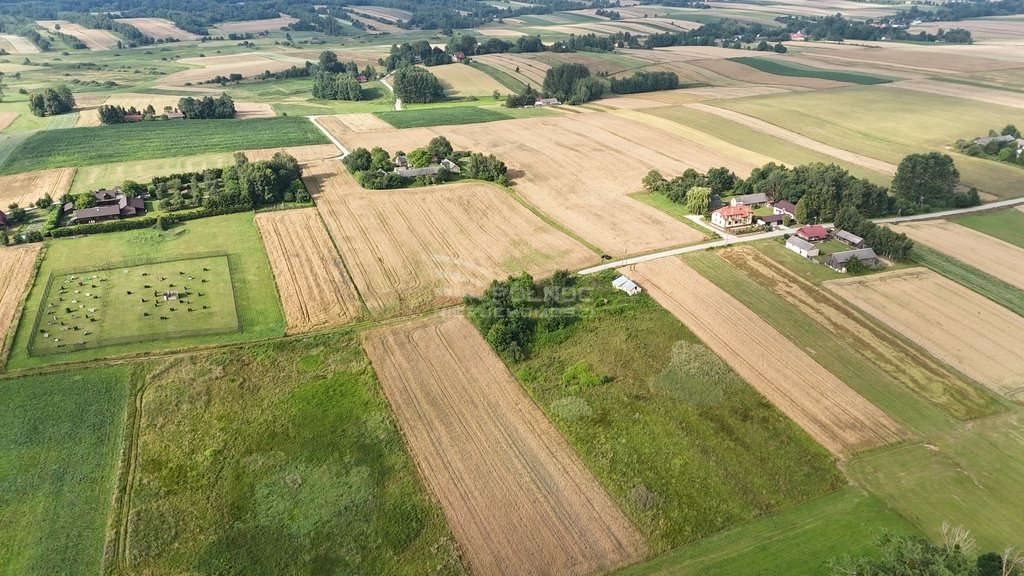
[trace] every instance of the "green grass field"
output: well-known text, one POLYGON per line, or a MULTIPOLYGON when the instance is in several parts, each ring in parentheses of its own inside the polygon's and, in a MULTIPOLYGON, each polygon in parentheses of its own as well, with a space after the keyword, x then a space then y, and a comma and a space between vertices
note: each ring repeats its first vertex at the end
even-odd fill
POLYGON ((610 273, 579 280, 591 294, 579 308, 579 320, 565 329, 540 335, 530 358, 509 367, 647 539, 652 553, 662 552, 834 490, 844 482, 829 454, 745 383, 683 325, 646 295, 631 298, 610 287, 610 273), (606 376, 605 382, 596 382, 594 376, 606 376))
POLYGON ((827 573, 828 560, 846 555, 869 555, 876 550, 871 544, 873 536, 886 530, 899 534, 917 534, 915 527, 893 511, 877 498, 855 487, 846 487, 836 492, 713 536, 694 544, 682 547, 649 562, 618 572, 617 576, 818 576, 827 573))
POLYGON ((913 247, 912 256, 914 261, 958 283, 1004 307, 1024 317, 1024 290, 1018 288, 951 257, 918 243, 913 247))
POLYGON ((766 73, 782 76, 811 78, 815 78, 862 85, 871 85, 892 82, 894 79, 870 75, 817 68, 779 60, 755 57, 735 57, 728 60, 742 64, 766 73))
POLYGON ((989 235, 1024 249, 1024 212, 1014 209, 998 211, 967 215, 951 220, 955 223, 989 235))
POLYGON ((99 574, 103 555, 104 539, 123 431, 125 403, 128 393, 129 368, 115 367, 0 380, 0 404, 3 414, 0 418, 0 573, 14 575, 99 574))
POLYGON ((134 574, 459 574, 463 572, 442 513, 423 486, 356 335, 347 333, 242 347, 167 360, 149 372, 143 399, 137 446, 138 461, 127 515, 129 539, 118 563, 134 574))
POLYGON ((214 152, 231 152, 235 150, 328 143, 327 137, 305 118, 278 118, 243 120, 190 120, 175 122, 152 122, 60 130, 51 130, 34 134, 14 150, 0 168, 0 175, 58 167, 76 167, 108 163, 115 158, 124 161, 186 156, 214 152))
POLYGON ((35 356, 58 354, 68 351, 104 347, 155 340, 167 340, 188 336, 222 334, 236 331, 240 328, 234 298, 228 256, 220 255, 172 261, 160 261, 132 267, 108 267, 52 276, 32 337, 31 354, 35 356))
POLYGON ((471 61, 469 65, 487 74, 506 88, 515 93, 521 93, 526 89, 527 85, 514 77, 499 69, 484 63, 475 61, 471 61))
POLYGON ((163 231, 149 229, 56 240, 49 243, 39 273, 29 294, 21 320, 18 325, 7 368, 11 370, 60 362, 83 361, 112 355, 135 354, 155 350, 179 348, 207 344, 221 344, 283 335, 285 324, 272 273, 251 213, 242 213, 197 220, 163 231), (227 252, 231 270, 231 283, 241 325, 240 332, 188 337, 66 352, 56 355, 33 357, 27 351, 36 312, 47 305, 43 300, 47 279, 53 270, 97 269, 124 262, 148 262, 186 258, 213 251, 227 252))
MULTIPOLYGON (((1015 122, 1024 124, 1021 110, 982 102, 880 86, 858 86, 831 90, 769 95, 718 101, 715 105, 753 116, 828 144, 896 164, 909 154, 935 151, 948 153, 952 143, 966 136, 985 133, 989 128, 1015 122)), ((964 184, 1001 197, 1019 196, 1024 186, 1024 172, 1018 167, 985 159, 953 154, 964 184)))
POLYGON ((550 111, 541 108, 527 109, 509 109, 497 106, 453 105, 406 109, 402 111, 375 112, 375 115, 397 128, 410 128, 478 123, 506 120, 514 118, 526 118, 552 115, 550 111))
POLYGON ((186 172, 201 172, 210 168, 221 168, 233 165, 233 152, 221 152, 194 156, 163 158, 128 162, 119 162, 88 166, 77 169, 70 191, 73 194, 117 186, 127 179, 142 183, 149 182, 153 177, 186 172))

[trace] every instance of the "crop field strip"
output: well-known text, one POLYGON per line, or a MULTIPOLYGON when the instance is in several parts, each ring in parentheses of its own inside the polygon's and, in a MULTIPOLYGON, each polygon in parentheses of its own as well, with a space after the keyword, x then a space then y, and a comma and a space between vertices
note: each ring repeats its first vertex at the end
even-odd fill
POLYGON ((173 38, 183 41, 199 40, 199 36, 176 27, 172 22, 164 19, 156 18, 117 18, 116 21, 131 25, 136 28, 145 35, 158 40, 164 40, 169 38, 173 38))
POLYGON ((652 168, 668 174, 680 173, 690 166, 704 171, 713 166, 737 164, 728 157, 660 130, 608 114, 589 113, 570 117, 551 117, 468 125, 355 134, 334 134, 350 149, 358 146, 410 150, 423 145, 435 136, 444 135, 459 149, 493 154, 505 162, 515 183, 515 191, 535 207, 563 226, 612 255, 640 253, 700 241, 704 235, 656 209, 635 201, 627 196, 639 188, 641 179, 652 168))
POLYGON ((480 293, 494 278, 523 271, 544 277, 558 269, 576 269, 594 261, 596 255, 574 240, 545 223, 497 187, 489 184, 467 183, 381 192, 362 189, 338 160, 310 165, 303 177, 362 297, 373 314, 419 311, 432 306, 459 302, 466 294, 480 293))
POLYGON ((17 112, 0 112, 0 132, 2 132, 8 128, 18 117, 21 114, 17 112))
POLYGON ((900 224, 893 229, 899 232, 905 233, 912 239, 1020 289, 1024 289, 1024 249, 984 233, 950 222, 940 220, 900 224))
POLYGON ((233 33, 238 34, 280 31, 298 20, 285 14, 278 18, 254 20, 223 22, 217 23, 215 27, 226 35, 233 33))
POLYGON ((645 543, 564 440, 526 394, 468 320, 458 315, 366 333, 362 339, 418 467, 444 511, 471 571, 480 574, 584 575, 614 569, 644 557, 645 543))
POLYGON ((347 114, 328 116, 321 116, 317 118, 317 122, 321 125, 329 132, 337 138, 344 134, 384 130, 394 130, 394 127, 382 120, 372 113, 357 113, 355 114, 347 114))
POLYGON ((644 263, 624 269, 623 273, 632 278, 714 350, 745 380, 837 457, 846 458, 854 454, 903 439, 908 433, 888 416, 814 361, 766 322, 728 294, 678 259, 670 258, 644 263))
POLYGON ((40 52, 39 48, 26 38, 21 36, 10 34, 0 34, 0 41, 9 47, 8 52, 19 54, 34 54, 40 52))
POLYGON ((48 194, 56 203, 71 188, 75 173, 75 168, 60 168, 35 172, 29 172, 0 177, 0 204, 5 210, 10 203, 15 203, 24 208, 48 194))
POLYGON ((916 79, 895 83, 893 87, 918 91, 931 94, 935 94, 967 99, 1014 108, 1024 108, 1024 98, 1021 94, 1002 90, 927 79, 916 79))
POLYGON ((306 332, 346 324, 361 314, 360 302, 342 261, 330 239, 315 208, 258 214, 255 218, 268 254, 282 301, 290 333, 306 332))
POLYGON ((297 66, 301 67, 306 61, 288 56, 276 57, 261 53, 251 52, 247 53, 201 58, 190 58, 178 60, 180 64, 189 64, 196 67, 162 76, 158 82, 159 87, 181 90, 189 82, 192 88, 207 92, 218 92, 219 84, 201 85, 217 76, 227 76, 233 73, 238 73, 248 78, 265 71, 278 72, 297 66))
POLYGON ((38 243, 19 246, 7 247, 0 249, 0 315, 0 362, 6 359, 6 351, 15 333, 14 321, 31 284, 42 245, 38 243))
POLYGON ((35 23, 51 31, 58 31, 61 33, 73 36, 86 45, 89 50, 108 50, 116 47, 120 38, 105 30, 93 29, 83 27, 82 25, 70 22, 66 20, 40 20, 35 23), (56 30, 56 25, 60 25, 60 30, 56 30))
POLYGON ((977 294, 936 273, 920 269, 908 269, 859 278, 831 281, 824 284, 831 290, 918 344, 936 356, 999 394, 1011 397, 1024 393, 1024 351, 1019 344, 1024 341, 1024 319, 977 294))

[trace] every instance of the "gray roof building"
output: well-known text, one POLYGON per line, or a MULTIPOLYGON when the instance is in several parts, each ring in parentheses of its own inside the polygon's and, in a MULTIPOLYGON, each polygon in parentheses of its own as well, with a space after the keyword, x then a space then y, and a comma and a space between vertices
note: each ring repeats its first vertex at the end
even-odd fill
POLYGON ((857 259, 867 265, 875 265, 878 261, 878 257, 872 248, 864 248, 860 249, 833 253, 824 260, 826 265, 838 271, 845 272, 846 264, 853 259, 857 259))
POLYGON ((856 235, 844 230, 840 230, 835 233, 835 237, 841 241, 851 246, 863 249, 864 239, 856 235))
POLYGON ((769 202, 768 196, 764 193, 751 194, 734 196, 731 200, 731 204, 734 205, 741 203, 748 205, 761 204, 765 204, 769 202))

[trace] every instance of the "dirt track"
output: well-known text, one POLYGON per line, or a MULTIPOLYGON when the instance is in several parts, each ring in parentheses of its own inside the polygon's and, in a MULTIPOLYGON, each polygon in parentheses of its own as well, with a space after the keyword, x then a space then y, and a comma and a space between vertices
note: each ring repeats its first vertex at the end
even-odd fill
POLYGON ((366 333, 364 345, 422 475, 439 502, 472 573, 483 575, 583 575, 606 572, 643 557, 645 546, 640 536, 568 445, 513 378, 471 324, 463 316, 452 316, 366 333))
POLYGON ((258 214, 255 219, 267 251, 287 320, 289 333, 307 332, 348 323, 360 315, 361 307, 354 288, 315 208, 258 214))
POLYGON ((418 311, 434 305, 457 303, 467 294, 479 294, 493 279, 524 271, 543 277, 561 268, 574 269, 595 261, 598 257, 577 242, 542 221, 497 187, 474 183, 453 184, 392 191, 363 190, 346 171, 339 160, 308 164, 304 179, 370 310, 386 314, 418 311))
POLYGON ((740 376, 832 453, 842 458, 901 439, 906 432, 884 413, 838 379, 753 312, 677 258, 668 258, 635 265, 621 271, 635 281, 729 364, 740 376))
POLYGON ((826 286, 980 383, 1001 394, 1009 396, 1024 393, 1024 319, 1010 311, 946 278, 925 269, 909 269, 852 279, 827 282, 826 286))
POLYGON ((42 246, 41 242, 17 246, 0 247, 0 366, 4 360, 2 353, 7 337, 13 337, 15 330, 14 321, 17 310, 32 278, 35 268, 35 263, 42 246))
POLYGON ((10 203, 18 203, 23 209, 48 193, 56 203, 69 190, 75 173, 73 168, 62 168, 4 176, 0 176, 0 205, 5 211, 10 203))
POLYGON ((1019 288, 1024 289, 1024 250, 1018 247, 978 231, 946 221, 937 220, 904 224, 894 227, 896 231, 905 233, 912 239, 1019 288))

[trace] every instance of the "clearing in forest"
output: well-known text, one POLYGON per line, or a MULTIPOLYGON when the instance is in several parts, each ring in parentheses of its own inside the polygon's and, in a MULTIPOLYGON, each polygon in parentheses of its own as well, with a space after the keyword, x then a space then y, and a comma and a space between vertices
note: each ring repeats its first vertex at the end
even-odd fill
POLYGON ((449 316, 372 332, 364 335, 364 345, 424 479, 438 499, 466 560, 474 574, 582 575, 607 572, 643 557, 645 546, 641 537, 568 445, 524 391, 468 320, 461 316, 449 316))
POLYGON ((634 265, 623 271, 671 312, 732 367, 738 374, 836 456, 842 458, 901 439, 906 433, 897 423, 817 363, 770 325, 734 298, 677 258, 667 258, 634 265))
POLYGON ((1024 392, 1024 350, 1019 344, 1024 341, 1024 318, 942 276, 924 269, 907 269, 863 277, 825 282, 827 287, 967 375, 1000 394, 1013 396, 1024 392))
POLYGON ((346 323, 360 315, 360 303, 342 262, 315 208, 257 214, 256 219, 270 262, 282 301, 290 333, 307 332, 346 323))

